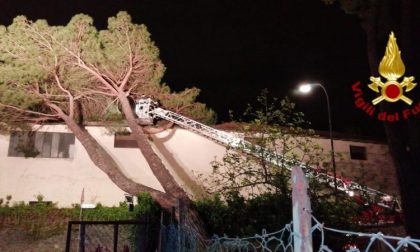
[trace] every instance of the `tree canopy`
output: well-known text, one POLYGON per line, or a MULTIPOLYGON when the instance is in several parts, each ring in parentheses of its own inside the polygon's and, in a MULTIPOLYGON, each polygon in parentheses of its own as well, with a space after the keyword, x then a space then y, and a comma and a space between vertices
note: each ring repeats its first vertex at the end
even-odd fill
POLYGON ((194 102, 200 91, 196 88, 190 88, 178 93, 172 92, 166 83, 161 83, 165 68, 159 57, 159 50, 155 45, 145 25, 132 24, 130 15, 121 11, 116 17, 109 18, 108 29, 99 31, 94 27, 92 18, 83 14, 75 15, 66 26, 49 26, 45 20, 30 21, 24 16, 17 16, 9 27, 0 26, 0 97, 2 121, 21 123, 26 122, 41 123, 45 121, 60 120, 56 114, 56 105, 71 117, 82 114, 85 120, 110 120, 117 118, 104 116, 110 113, 119 113, 114 109, 117 102, 113 88, 117 86, 128 96, 136 98, 144 94, 160 101, 162 105, 168 109, 177 111, 207 122, 214 121, 215 115, 213 111, 206 108, 204 104, 194 102))

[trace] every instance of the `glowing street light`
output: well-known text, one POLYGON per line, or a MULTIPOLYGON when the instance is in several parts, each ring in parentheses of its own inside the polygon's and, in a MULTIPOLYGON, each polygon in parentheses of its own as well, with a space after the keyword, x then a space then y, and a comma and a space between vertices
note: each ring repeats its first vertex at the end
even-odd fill
POLYGON ((305 94, 309 93, 312 89, 312 85, 310 84, 303 84, 299 86, 299 92, 305 94))
POLYGON ((299 86, 298 91, 303 94, 307 94, 311 92, 314 87, 320 87, 323 91, 326 97, 327 107, 328 116, 329 128, 329 132, 331 148, 331 160, 333 168, 334 182, 335 193, 337 194, 337 181, 336 168, 335 155, 333 138, 332 131, 332 126, 331 113, 329 97, 327 92, 325 88, 322 84, 318 83, 304 83, 299 86))

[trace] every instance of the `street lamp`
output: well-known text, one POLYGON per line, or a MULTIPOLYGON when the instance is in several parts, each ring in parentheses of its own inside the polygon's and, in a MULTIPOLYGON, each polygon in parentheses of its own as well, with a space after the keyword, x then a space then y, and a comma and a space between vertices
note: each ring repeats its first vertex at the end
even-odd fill
POLYGON ((337 194, 338 190, 337 189, 337 181, 336 168, 335 155, 333 138, 332 131, 331 111, 330 106, 329 97, 327 92, 325 88, 322 84, 318 83, 307 83, 300 85, 298 89, 300 93, 306 94, 310 92, 311 92, 312 88, 319 86, 323 91, 326 97, 327 107, 328 112, 329 132, 331 148, 331 160, 333 168, 334 182, 335 193, 337 194))

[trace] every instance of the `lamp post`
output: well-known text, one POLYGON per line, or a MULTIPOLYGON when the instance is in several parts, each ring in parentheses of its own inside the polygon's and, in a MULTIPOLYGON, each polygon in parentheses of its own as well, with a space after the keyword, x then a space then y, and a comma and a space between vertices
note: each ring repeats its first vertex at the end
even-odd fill
POLYGON ((331 148, 331 159, 333 170, 334 182, 334 187, 336 195, 338 191, 337 188, 337 181, 336 168, 335 155, 333 137, 332 132, 332 128, 331 111, 329 97, 327 91, 323 85, 319 83, 306 83, 299 86, 299 92, 305 94, 311 92, 312 88, 317 86, 321 88, 323 91, 326 97, 328 116, 329 129, 329 133, 331 148))

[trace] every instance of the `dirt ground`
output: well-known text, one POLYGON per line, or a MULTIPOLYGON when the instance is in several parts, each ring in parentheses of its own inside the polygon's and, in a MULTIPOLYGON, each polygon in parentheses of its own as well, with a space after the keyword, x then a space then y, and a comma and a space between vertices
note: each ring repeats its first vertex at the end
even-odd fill
POLYGON ((61 252, 65 250, 66 237, 65 233, 40 240, 34 240, 30 237, 24 235, 18 231, 9 228, 0 229, 0 251, 5 252, 52 252, 59 251, 61 252))

